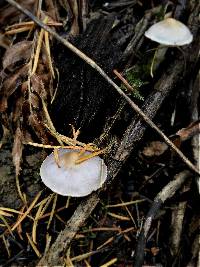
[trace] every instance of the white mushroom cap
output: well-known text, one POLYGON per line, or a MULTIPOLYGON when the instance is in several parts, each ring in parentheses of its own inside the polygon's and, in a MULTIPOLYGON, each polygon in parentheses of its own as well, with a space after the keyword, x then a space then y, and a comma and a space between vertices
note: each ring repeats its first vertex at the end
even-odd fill
POLYGON ((150 39, 164 45, 173 46, 180 46, 188 44, 192 42, 193 38, 193 36, 190 31, 188 27, 179 21, 172 18, 168 18, 157 23, 152 26, 145 32, 145 36, 150 39))
MULTIPOLYGON (((55 160, 54 154, 52 153, 44 160, 41 166, 40 171, 40 175, 44 184, 53 191, 61 195, 66 196, 78 197, 85 196, 96 190, 102 186, 105 181, 107 177, 107 168, 104 162, 100 157, 96 156, 78 164, 75 163, 79 156, 79 150, 63 149, 58 150, 59 163, 60 167, 59 167, 55 160)), ((85 152, 86 155, 92 152, 85 152)))

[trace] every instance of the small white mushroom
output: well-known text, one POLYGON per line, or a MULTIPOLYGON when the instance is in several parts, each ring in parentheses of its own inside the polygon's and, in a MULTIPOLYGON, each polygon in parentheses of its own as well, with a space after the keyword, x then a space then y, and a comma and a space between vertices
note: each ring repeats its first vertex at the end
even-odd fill
POLYGON ((152 26, 145 32, 145 36, 150 39, 164 45, 171 46, 182 46, 191 43, 193 39, 193 36, 190 31, 188 27, 181 22, 175 19, 171 18, 167 18, 157 23, 152 26))
MULTIPOLYGON (((79 157, 79 150, 62 149, 58 149, 59 167, 57 163, 56 164, 55 158, 52 152, 43 162, 40 169, 40 175, 44 184, 54 192, 64 196, 80 197, 85 196, 96 190, 102 186, 105 181, 107 177, 107 168, 104 162, 100 157, 96 156, 86 160, 81 163, 75 164, 79 157)), ((92 152, 85 152, 84 156, 89 154, 92 152)))

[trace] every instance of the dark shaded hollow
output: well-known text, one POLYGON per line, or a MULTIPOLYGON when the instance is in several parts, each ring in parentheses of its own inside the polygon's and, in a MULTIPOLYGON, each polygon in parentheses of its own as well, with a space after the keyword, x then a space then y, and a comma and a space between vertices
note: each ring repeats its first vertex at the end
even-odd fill
MULTIPOLYGON (((107 82, 93 69, 87 64, 60 44, 56 43, 54 53, 54 60, 59 71, 60 79, 58 90, 55 100, 52 105, 51 113, 56 129, 66 135, 71 128, 68 124, 72 124, 77 129, 79 128, 84 134, 82 138, 86 137, 87 141, 91 140, 102 132, 102 128, 105 123, 107 117, 112 115, 118 104, 119 96, 107 82)), ((73 40, 72 41, 75 45, 98 64, 112 77, 112 71, 117 65, 120 59, 121 53, 119 45, 114 43, 110 33, 114 20, 114 14, 106 17, 101 17, 92 21, 88 26, 86 32, 73 40)))

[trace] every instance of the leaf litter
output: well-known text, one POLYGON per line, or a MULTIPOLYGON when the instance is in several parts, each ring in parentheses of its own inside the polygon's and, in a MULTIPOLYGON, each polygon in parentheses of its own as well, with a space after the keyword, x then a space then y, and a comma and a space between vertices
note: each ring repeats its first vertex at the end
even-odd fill
MULTIPOLYGON (((25 17, 11 7, 0 9, 0 23, 6 25, 5 32, 10 38, 14 35, 13 44, 4 45, 5 51, 2 62, 3 67, 0 75, 2 79, 0 91, 1 98, 0 103, 1 111, 7 113, 12 122, 13 144, 12 154, 16 177, 18 192, 23 203, 21 209, 17 210, 7 207, 0 207, 0 218, 2 225, 1 237, 9 259, 13 254, 9 239, 10 235, 29 243, 35 255, 39 258, 50 245, 51 240, 55 235, 56 231, 61 230, 66 221, 65 213, 71 213, 76 205, 76 201, 70 200, 67 206, 60 205, 61 199, 56 194, 52 194, 45 190, 36 194, 32 201, 27 197, 20 174, 22 169, 24 144, 28 144, 32 147, 56 149, 60 147, 72 147, 82 150, 86 149, 95 153, 100 153, 96 145, 78 141, 74 130, 74 135, 70 137, 57 133, 48 111, 49 101, 53 96, 56 90, 54 83, 57 74, 51 54, 51 42, 49 34, 42 29, 38 29, 33 22, 25 21, 19 21, 25 17), (41 228, 44 234, 40 237, 41 228), (8 20, 11 25, 7 25, 8 20), (15 221, 11 220, 14 216, 15 221), (57 229, 53 228, 56 224, 57 229)), ((82 229, 80 236, 80 244, 77 238, 65 258, 66 265, 80 261, 88 267, 93 255, 100 255, 104 252, 115 251, 115 243, 120 239, 119 244, 127 244, 126 242, 136 241, 142 227, 144 218, 143 202, 152 202, 147 197, 137 199, 137 195, 119 204, 120 197, 116 191, 109 200, 104 200, 97 214, 91 217, 86 225, 87 229, 82 229), (72 250, 77 244, 79 256, 76 255, 76 249, 72 250), (101 237, 94 232, 104 232, 101 237), (118 210, 114 213, 109 210, 113 208, 118 210), (110 234, 118 228, 117 234, 110 234), (130 205, 131 213, 126 207, 130 205), (132 222, 135 227, 129 227, 132 222), (96 249, 92 250, 94 242, 96 249)), ((143 154, 148 157, 156 157, 159 165, 159 157, 167 150, 167 146, 159 141, 152 141, 148 148, 143 149, 143 154)), ((70 34, 74 36, 79 33, 79 15, 76 2, 67 1, 65 8, 69 8, 73 18, 71 23, 70 34)), ((196 122, 185 129, 176 132, 182 142, 199 132, 199 122, 196 122)), ((50 11, 44 13, 38 8, 38 15, 41 20, 53 27, 61 26, 61 23, 50 18, 50 11)), ((117 252, 118 257, 110 257, 100 266, 121 266, 116 265, 121 255, 117 252)), ((159 254, 159 249, 153 245, 147 252, 154 258, 159 254)), ((33 11, 34 1, 21 1, 28 9, 33 11)), ((159 227, 150 233, 159 235, 159 227)), ((97 262, 101 256, 96 256, 97 262)), ((56 4, 51 1, 51 5, 56 4)), ((144 97, 139 95, 139 99, 144 97)))

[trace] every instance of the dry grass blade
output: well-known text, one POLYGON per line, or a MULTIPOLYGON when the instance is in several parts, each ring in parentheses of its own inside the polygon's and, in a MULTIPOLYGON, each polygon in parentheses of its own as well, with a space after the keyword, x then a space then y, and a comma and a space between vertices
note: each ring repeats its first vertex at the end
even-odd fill
POLYGON ((70 207, 69 206, 71 197, 69 196, 68 195, 65 207, 66 208, 70 207))
MULTIPOLYGON (((22 22, 10 25, 7 27, 6 26, 6 31, 8 31, 10 29, 14 28, 18 28, 27 26, 31 27, 29 26, 33 26, 36 24, 32 21, 28 21, 26 22, 22 22)), ((49 21, 48 23, 47 21, 47 25, 52 26, 63 26, 63 24, 58 22, 53 22, 49 21)))
POLYGON ((74 146, 76 145, 84 147, 84 148, 87 147, 86 151, 94 151, 99 149, 93 144, 86 144, 82 142, 76 140, 76 139, 65 136, 55 131, 47 125, 44 126, 50 131, 50 132, 54 137, 58 138, 64 143, 71 146, 74 145, 74 146))
POLYGON ((16 185, 18 193, 21 199, 24 204, 26 203, 24 196, 21 190, 19 179, 19 177, 20 176, 16 175, 16 185))
MULTIPOLYGON (((22 232, 23 232, 22 228, 22 224, 20 223, 17 227, 17 232, 21 240, 23 240, 22 232)), ((23 206, 21 209, 22 214, 20 214, 18 215, 18 219, 16 220, 19 220, 23 214, 24 210, 25 210, 26 206, 23 206)))
POLYGON ((29 142, 27 143, 23 143, 26 145, 30 145, 36 147, 50 149, 57 149, 61 148, 72 149, 82 150, 83 148, 79 146, 59 146, 45 145, 37 143, 29 142))
POLYGON ((6 220, 3 215, 0 215, 0 218, 3 222, 7 228, 7 229, 12 236, 14 237, 13 233, 12 232, 11 228, 6 220))
POLYGON ((79 164, 89 159, 99 155, 105 153, 105 151, 107 150, 103 149, 92 153, 88 155, 86 155, 82 157, 75 162, 75 164, 79 164))
MULTIPOLYGON (((47 213, 41 216, 40 219, 43 219, 50 216, 51 215, 51 211, 50 213, 47 213)), ((54 211, 54 214, 56 214, 56 213, 65 209, 66 209, 66 207, 62 207, 54 211)))
POLYGON ((66 256, 66 258, 64 258, 65 266, 68 267, 68 266, 73 267, 74 266, 71 260, 70 255, 70 247, 67 251, 66 256))
POLYGON ((35 216, 35 217, 32 229, 32 239, 35 244, 37 244, 37 240, 36 236, 37 232, 37 227, 38 221, 41 215, 41 212, 44 206, 48 200, 48 198, 46 198, 42 201, 41 201, 40 205, 35 216))
POLYGON ((110 243, 113 242, 114 238, 115 237, 111 237, 101 245, 98 247, 97 246, 97 250, 99 250, 110 243))
POLYGON ((6 31, 13 28, 17 28, 26 26, 30 26, 34 25, 34 22, 32 21, 28 21, 26 22, 22 22, 10 25, 6 27, 6 31))
POLYGON ((84 259, 84 263, 86 264, 86 267, 91 267, 91 266, 86 259, 85 261, 84 259))
POLYGON ((142 200, 137 200, 126 202, 121 203, 117 204, 110 205, 106 205, 106 208, 114 208, 117 207, 115 208, 120 207, 131 205, 143 202, 146 200, 144 199, 142 200))
POLYGON ((52 63, 51 56, 49 41, 49 33, 45 31, 44 37, 45 39, 45 45, 47 54, 49 67, 51 74, 53 78, 54 79, 55 79, 55 75, 52 63))
POLYGON ((98 228, 92 228, 87 230, 81 231, 81 233, 85 233, 102 231, 112 231, 121 232, 121 229, 118 227, 100 227, 98 228))
POLYGON ((74 267, 74 266, 69 257, 68 256, 65 260, 64 258, 65 266, 68 267, 74 267))
POLYGON ((55 193, 52 193, 51 196, 50 194, 46 200, 47 200, 46 202, 44 198, 43 202, 44 200, 46 203, 40 214, 40 219, 43 218, 44 213, 50 204, 55 195, 55 193))
MULTIPOLYGON (((15 213, 19 214, 23 214, 24 213, 11 208, 0 207, 0 213, 2 211, 6 211, 15 213)), ((10 216, 12 216, 11 214, 10 216)))
POLYGON ((55 69, 57 76, 57 82, 55 90, 52 92, 51 101, 51 105, 53 103, 57 94, 59 83, 60 79, 60 75, 58 70, 56 67, 55 69))
POLYGON ((60 222, 61 222, 65 225, 68 223, 62 219, 57 213, 55 216, 60 222))
MULTIPOLYGON (((53 132, 56 133, 56 130, 51 119, 44 100, 45 99, 41 98, 42 102, 43 109, 44 111, 45 117, 47 121, 49 129, 52 129, 53 132)), ((60 135, 54 135, 58 141, 61 146, 63 145, 63 143, 59 136, 60 135)))
POLYGON ((81 261, 88 258, 89 257, 97 253, 97 251, 92 251, 85 253, 74 257, 72 258, 71 259, 72 263, 74 261, 79 262, 77 261, 81 261))
POLYGON ((28 233, 26 233, 26 235, 31 246, 34 251, 38 257, 39 258, 42 256, 38 249, 32 240, 28 233))
MULTIPOLYGON (((130 211, 126 205, 124 206, 127 212, 135 227, 136 229, 137 227, 136 222, 133 217, 130 211)), ((121 199, 122 203, 123 205, 123 202, 121 199)))
POLYGON ((54 157, 54 159, 58 167, 60 168, 59 159, 58 149, 54 149, 53 151, 54 157))
POLYGON ((119 215, 114 213, 109 212, 106 214, 110 215, 110 216, 120 220, 127 221, 131 220, 130 219, 129 217, 119 215))
MULTIPOLYGON (((44 29, 41 29, 39 36, 36 50, 34 60, 32 71, 31 75, 35 74, 38 64, 40 52, 41 50, 42 44, 44 33, 44 29)), ((46 23, 48 19, 48 17, 45 17, 44 21, 42 22, 46 23)))
POLYGON ((41 195, 42 191, 40 191, 36 196, 35 198, 27 210, 23 215, 15 224, 12 228, 12 231, 14 231, 17 227, 27 216, 35 205, 41 195))
POLYGON ((119 259, 115 258, 102 265, 99 267, 108 267, 112 265, 117 262, 117 260, 119 259))
POLYGON ((49 228, 54 215, 57 201, 57 196, 59 195, 55 194, 53 202, 52 210, 50 216, 47 227, 48 230, 49 228))
POLYGON ((11 255, 11 253, 9 249, 9 245, 8 242, 5 237, 3 233, 1 236, 6 249, 8 256, 9 258, 11 255))
POLYGON ((9 213, 4 211, 0 208, 0 216, 5 216, 9 217, 13 216, 13 215, 9 213))
POLYGON ((23 32, 27 31, 32 30, 32 26, 23 26, 25 27, 21 27, 17 29, 13 29, 5 32, 5 35, 12 35, 23 32))

